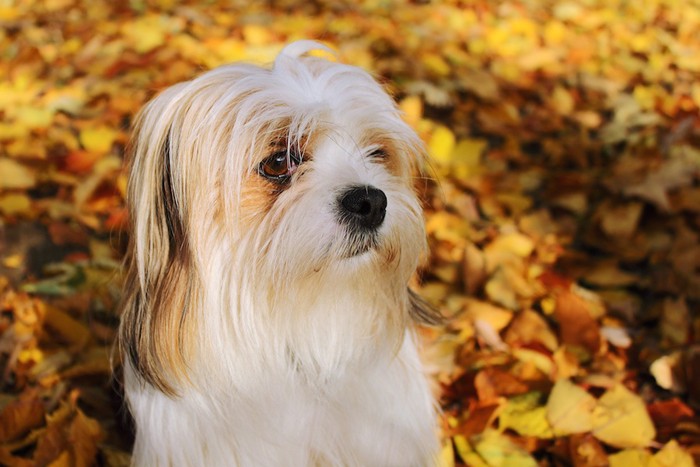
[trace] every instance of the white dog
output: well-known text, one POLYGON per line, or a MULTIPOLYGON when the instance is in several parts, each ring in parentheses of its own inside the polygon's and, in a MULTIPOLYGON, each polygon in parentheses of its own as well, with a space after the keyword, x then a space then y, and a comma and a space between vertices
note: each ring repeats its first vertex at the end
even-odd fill
POLYGON ((137 427, 133 463, 145 466, 365 466, 431 466, 436 449, 435 406, 422 371, 409 321, 432 319, 406 287, 425 245, 422 211, 411 185, 423 148, 418 138, 402 120, 394 103, 376 82, 363 70, 305 54, 324 45, 304 40, 285 47, 271 69, 242 64, 224 66, 167 89, 147 105, 138 118, 131 153, 128 201, 132 225, 126 293, 118 343, 124 360, 126 396, 137 427))

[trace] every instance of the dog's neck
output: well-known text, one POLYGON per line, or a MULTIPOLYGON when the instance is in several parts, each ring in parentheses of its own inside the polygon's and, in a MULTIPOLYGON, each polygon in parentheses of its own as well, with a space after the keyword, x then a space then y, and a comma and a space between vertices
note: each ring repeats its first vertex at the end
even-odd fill
POLYGON ((218 290, 210 289, 208 303, 203 305, 199 312, 208 314, 207 319, 200 320, 199 332, 201 336, 193 367, 205 369, 207 375, 219 379, 224 386, 227 379, 242 371, 263 375, 272 373, 283 374, 301 378, 312 384, 322 384, 332 379, 337 379, 372 360, 378 354, 391 355, 398 351, 405 333, 408 306, 405 285, 367 274, 341 278, 328 273, 320 272, 295 283, 295 287, 271 294, 269 284, 246 283, 243 277, 229 277, 239 286, 233 287, 219 286, 218 290))

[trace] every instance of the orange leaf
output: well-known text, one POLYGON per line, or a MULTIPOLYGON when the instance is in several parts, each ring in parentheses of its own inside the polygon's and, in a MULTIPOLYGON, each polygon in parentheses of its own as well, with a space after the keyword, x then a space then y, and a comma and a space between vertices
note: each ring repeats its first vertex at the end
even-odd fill
POLYGON ((560 338, 563 343, 572 346, 577 346, 582 347, 593 354, 598 352, 602 343, 599 324, 593 318, 589 310, 590 305, 588 301, 568 289, 559 293, 556 298, 555 315, 560 327, 560 338))
POLYGON ((6 442, 14 440, 25 434, 31 429, 36 427, 42 424, 44 420, 44 408, 39 396, 38 390, 33 388, 29 388, 19 395, 19 397, 5 406, 0 415, 0 442, 6 442))

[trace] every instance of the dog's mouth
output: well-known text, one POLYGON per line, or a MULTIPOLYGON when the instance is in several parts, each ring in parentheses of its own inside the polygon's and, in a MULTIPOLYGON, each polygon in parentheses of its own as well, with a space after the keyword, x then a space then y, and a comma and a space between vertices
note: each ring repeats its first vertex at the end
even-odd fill
POLYGON ((370 233, 363 233, 353 232, 347 242, 346 247, 342 254, 343 258, 351 258, 359 256, 377 248, 379 245, 379 240, 376 232, 370 233))

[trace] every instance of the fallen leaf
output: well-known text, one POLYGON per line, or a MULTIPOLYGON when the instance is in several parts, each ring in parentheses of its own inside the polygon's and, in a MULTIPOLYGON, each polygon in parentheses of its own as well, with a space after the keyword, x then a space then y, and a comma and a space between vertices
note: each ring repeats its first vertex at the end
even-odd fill
POLYGON ((515 317, 505 333, 504 339, 507 344, 511 346, 520 346, 536 342, 541 344, 551 351, 555 351, 559 346, 557 338, 546 321, 537 313, 530 309, 526 309, 516 314, 515 317))
POLYGON ((540 401, 542 394, 538 392, 531 392, 509 398, 507 402, 499 414, 498 418, 499 422, 499 430, 510 429, 524 436, 530 436, 539 438, 548 439, 553 437, 552 429, 546 417, 547 410, 544 406, 540 405, 540 401))
POLYGON ((680 447, 676 440, 671 440, 658 452, 653 457, 649 463, 649 467, 694 467, 695 463, 691 455, 680 447))
POLYGON ((594 397, 582 388, 565 379, 560 379, 553 387, 546 405, 547 417, 554 433, 557 436, 564 436, 577 433, 585 433, 593 430, 593 411, 597 403, 594 397))
POLYGON ((649 371, 655 379, 657 384, 664 389, 672 391, 676 393, 680 393, 685 391, 685 383, 682 377, 682 371, 680 367, 682 355, 679 351, 674 353, 660 357, 653 362, 650 366, 649 371))
POLYGON ((665 339, 673 346, 683 345, 689 342, 690 334, 690 314, 687 306, 686 301, 683 297, 678 297, 674 299, 670 298, 664 300, 662 306, 660 324, 661 337, 665 339))
POLYGON ((648 467, 653 456, 648 451, 640 449, 626 449, 610 455, 608 459, 610 467, 648 467))
POLYGON ((652 442, 656 435, 656 431, 647 411, 645 404, 640 397, 632 392, 623 385, 618 383, 601 396, 593 413, 593 434, 596 438, 605 443, 620 448, 638 448, 647 447, 652 442))
POLYGON ((455 136, 451 130, 443 126, 438 126, 433 133, 428 143, 428 146, 431 157, 437 162, 445 166, 449 166, 452 162, 451 158, 456 142, 455 136))
POLYGON ((617 347, 622 348, 629 348, 632 344, 632 340, 628 332, 624 328, 616 327, 605 326, 601 328, 601 333, 604 338, 609 342, 617 347))
POLYGON ((465 303, 465 312, 467 317, 474 321, 480 320, 491 325, 494 330, 499 332, 502 330, 509 324, 513 317, 513 313, 512 311, 492 304, 484 301, 468 299, 465 303))
POLYGON ((590 312, 591 304, 579 295, 568 290, 564 290, 557 295, 554 314, 559 324, 561 342, 567 345, 582 347, 592 354, 597 353, 601 347, 601 339, 599 326, 596 320, 592 317, 590 312))
POLYGON ((89 329, 82 323, 69 315, 63 311, 51 306, 47 306, 46 321, 46 325, 54 330, 73 347, 80 348, 87 344, 91 338, 89 329))
POLYGON ((653 402, 647 407, 651 418, 657 430, 657 441, 667 441, 674 437, 677 427, 684 422, 692 422, 695 416, 694 411, 687 405, 677 398, 673 399, 653 402))
POLYGON ((601 220, 601 227, 604 233, 611 237, 622 239, 629 239, 637 230, 642 214, 644 205, 640 202, 630 202, 622 204, 603 203, 599 209, 601 220))
POLYGON ((485 403, 478 403, 473 407, 470 408, 465 420, 459 424, 457 430, 459 434, 464 435, 467 439, 473 436, 483 432, 492 425, 498 415, 503 404, 499 402, 489 402, 485 403))
POLYGON ((44 407, 42 403, 37 389, 28 388, 19 395, 16 399, 5 406, 0 413, 0 442, 4 443, 15 440, 25 434, 31 429, 36 427, 42 424, 44 419, 44 407))
POLYGON ((497 368, 485 368, 478 373, 474 380, 474 385, 480 401, 485 403, 492 402, 503 396, 513 396, 526 393, 529 389, 527 385, 510 373, 497 368))
POLYGON ((436 467, 455 467, 455 455, 453 446, 452 442, 448 440, 448 442, 444 444, 441 450, 438 458, 436 467))
POLYGON ((453 439, 455 447, 460 458, 471 467, 491 467, 491 465, 486 463, 484 459, 478 454, 464 436, 460 435, 456 435, 453 439))
POLYGON ((474 449, 489 467, 536 467, 537 463, 527 452, 515 444, 506 437, 495 430, 488 430, 483 433, 474 437, 470 440, 474 447, 474 449))
POLYGON ((0 189, 23 189, 32 188, 36 183, 36 178, 34 172, 25 166, 12 159, 4 158, 0 158, 0 181, 0 189))
POLYGON ((11 193, 0 197, 0 212, 7 216, 20 215, 27 215, 31 214, 31 208, 32 206, 30 198, 26 195, 21 193, 11 193))
POLYGON ((86 416, 81 410, 77 409, 68 432, 68 439, 72 456, 71 465, 77 467, 88 467, 94 463, 98 448, 98 444, 104 436, 98 422, 86 416))
MULTIPOLYGON (((105 126, 101 126, 99 127, 91 127, 82 130, 79 135, 79 140, 85 150, 90 152, 99 153, 107 153, 112 147, 119 133, 116 129, 105 126)), ((94 162, 90 162, 91 166, 94 162)))
POLYGON ((574 434, 569 439, 569 447, 571 458, 575 467, 609 467, 609 459, 604 449, 598 441, 589 434, 574 434))

